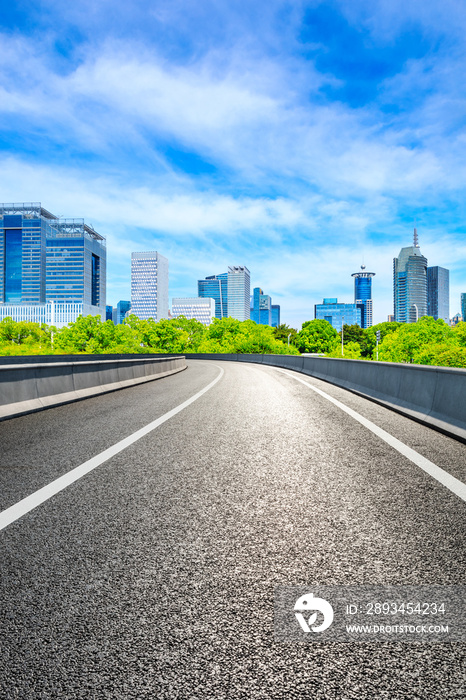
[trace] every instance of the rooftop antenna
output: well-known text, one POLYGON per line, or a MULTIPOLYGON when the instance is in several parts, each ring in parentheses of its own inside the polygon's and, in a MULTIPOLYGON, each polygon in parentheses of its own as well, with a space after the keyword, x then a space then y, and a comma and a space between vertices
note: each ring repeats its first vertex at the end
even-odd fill
POLYGON ((414 247, 418 248, 419 247, 419 243, 417 231, 416 224, 416 220, 415 218, 414 235, 414 247))

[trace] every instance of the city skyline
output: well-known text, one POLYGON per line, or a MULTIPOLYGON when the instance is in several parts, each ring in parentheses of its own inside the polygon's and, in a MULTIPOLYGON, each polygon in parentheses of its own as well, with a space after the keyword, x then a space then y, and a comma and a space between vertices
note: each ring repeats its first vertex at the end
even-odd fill
POLYGON ((385 321, 393 306, 391 259, 408 243, 416 221, 424 253, 431 263, 450 270, 450 314, 457 314, 466 284, 466 185, 463 83, 458 80, 466 59, 466 7, 459 0, 374 4, 366 0, 319 2, 312 1, 239 3, 140 1, 134 4, 80 1, 64 6, 53 0, 42 0, 34 4, 10 2, 0 17, 3 47, 0 63, 3 97, 0 103, 2 125, 0 186, 3 201, 43 201, 58 215, 77 216, 82 214, 108 241, 108 300, 112 305, 130 296, 130 257, 133 250, 160 250, 171 262, 170 297, 189 297, 196 293, 196 280, 241 260, 252 271, 252 284, 267 290, 281 307, 282 321, 297 328, 312 317, 313 305, 330 295, 351 303, 350 275, 364 263, 374 274, 374 323, 385 321))

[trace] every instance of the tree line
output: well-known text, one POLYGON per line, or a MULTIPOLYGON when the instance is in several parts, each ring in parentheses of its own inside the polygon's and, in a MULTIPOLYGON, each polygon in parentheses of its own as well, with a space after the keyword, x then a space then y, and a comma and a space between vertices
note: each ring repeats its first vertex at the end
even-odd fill
POLYGON ((59 329, 43 324, 28 322, 15 322, 9 317, 0 322, 0 355, 81 354, 178 353, 202 353, 315 354, 353 359, 376 360, 385 361, 460 367, 466 367, 466 322, 451 327, 441 320, 425 317, 412 324, 385 322, 364 330, 356 325, 344 325, 343 330, 343 347, 341 335, 326 320, 315 320, 304 322, 300 331, 283 324, 275 328, 257 324, 250 320, 242 322, 232 318, 215 319, 209 327, 193 319, 142 320, 131 314, 124 324, 114 325, 112 321, 102 322, 99 317, 80 317, 73 323, 59 329), (377 348, 377 331, 381 333, 377 348))

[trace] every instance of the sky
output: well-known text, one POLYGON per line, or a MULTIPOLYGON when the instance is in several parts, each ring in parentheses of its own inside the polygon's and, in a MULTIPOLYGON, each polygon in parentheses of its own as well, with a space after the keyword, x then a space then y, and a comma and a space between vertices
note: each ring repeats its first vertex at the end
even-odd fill
POLYGON ((354 302, 353 274, 364 264, 373 277, 374 322, 383 322, 392 311, 392 261, 402 247, 412 245, 413 226, 417 226, 421 250, 430 264, 450 269, 450 316, 460 311, 460 292, 466 292, 466 85, 466 2, 458 0, 254 0, 46 0, 4 3, 0 17, 0 202, 39 202, 56 216, 81 217, 107 238, 107 305, 130 298, 130 258, 133 251, 156 250, 169 259, 170 297, 197 296, 197 279, 227 271, 229 265, 246 265, 251 273, 251 288, 258 286, 281 306, 281 321, 299 329, 325 296, 354 302))

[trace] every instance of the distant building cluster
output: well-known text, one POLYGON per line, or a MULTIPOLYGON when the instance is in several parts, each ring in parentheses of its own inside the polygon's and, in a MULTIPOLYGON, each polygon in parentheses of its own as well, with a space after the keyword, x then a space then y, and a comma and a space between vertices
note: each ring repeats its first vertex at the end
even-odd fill
POLYGON ((253 289, 253 294, 251 299, 250 318, 258 324, 276 327, 280 326, 280 306, 272 304, 272 300, 270 296, 263 293, 262 289, 258 287, 253 289))
POLYGON ((338 298, 324 298, 322 304, 316 304, 314 308, 314 315, 315 319, 327 320, 339 333, 344 325, 358 325, 362 328, 369 328, 373 323, 372 288, 372 278, 376 274, 372 272, 367 272, 363 264, 359 273, 353 273, 354 281, 354 303, 338 303, 338 298))
MULTIPOLYGON (((30 203, 0 204, 0 320, 9 316, 16 321, 32 321, 61 327, 76 320, 79 315, 93 315, 120 325, 131 313, 143 320, 152 319, 156 321, 183 316, 188 319, 195 319, 207 326, 215 319, 230 317, 242 321, 250 319, 259 324, 275 327, 280 326, 280 305, 272 303, 272 297, 256 286, 251 296, 251 274, 246 266, 229 266, 225 272, 208 276, 197 281, 197 296, 173 298, 169 309, 169 266, 167 258, 155 250, 131 253, 131 299, 119 301, 116 307, 106 305, 106 239, 81 219, 57 217, 36 202, 30 203)), ((461 311, 449 320, 449 270, 438 266, 430 266, 421 252, 415 227, 413 245, 403 248, 393 262, 393 313, 387 317, 389 321, 412 323, 426 315, 455 324, 466 319, 466 293, 461 294, 461 311)), ((314 318, 327 320, 338 332, 346 324, 369 328, 373 323, 372 279, 375 275, 362 265, 360 271, 354 273, 354 302, 342 303, 335 297, 328 297, 314 307, 314 318)))

